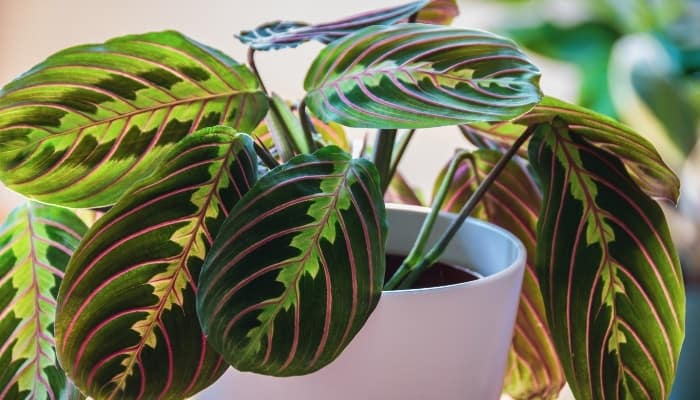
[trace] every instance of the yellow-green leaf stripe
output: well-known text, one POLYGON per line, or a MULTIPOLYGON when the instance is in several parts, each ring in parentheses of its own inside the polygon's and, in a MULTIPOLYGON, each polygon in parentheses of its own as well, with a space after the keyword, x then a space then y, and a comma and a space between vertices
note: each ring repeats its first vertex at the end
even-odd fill
POLYGON ((543 203, 539 220, 536 265, 549 324, 569 384, 577 399, 665 399, 669 397, 678 362, 685 327, 685 299, 680 266, 662 210, 634 181, 619 158, 589 143, 559 118, 539 127, 529 146, 530 161, 543 187, 543 203))
POLYGON ((197 320, 195 308, 196 287, 201 265, 220 227, 230 210, 256 180, 257 166, 252 138, 226 127, 206 128, 188 137, 178 144, 153 174, 124 195, 89 231, 70 263, 59 297, 56 327, 58 355, 69 376, 86 393, 95 398, 122 399, 143 398, 179 399, 193 395, 215 381, 227 366, 216 352, 208 345, 197 320))
POLYGON ((56 310, 56 299, 66 266, 87 229, 84 223, 71 210, 29 202, 15 209, 0 228, 0 399, 80 399, 80 394, 67 378, 58 363, 54 349, 54 321, 56 310))
POLYGON ((0 180, 10 188, 28 197, 49 203, 76 208, 87 208, 111 205, 135 182, 151 173, 162 158, 186 135, 199 129, 215 125, 228 125, 245 132, 253 129, 266 113, 267 103, 251 70, 218 51, 203 45, 177 32, 167 31, 115 38, 104 43, 73 47, 54 54, 0 90, 0 180))
POLYGON ((385 259, 384 248, 386 227, 384 207, 376 169, 368 160, 354 159, 337 147, 327 146, 310 155, 298 156, 264 176, 231 212, 203 267, 199 285, 198 310, 204 331, 211 342, 229 363, 240 370, 283 376, 306 374, 317 370, 335 359, 357 333, 378 303, 384 279, 385 259))

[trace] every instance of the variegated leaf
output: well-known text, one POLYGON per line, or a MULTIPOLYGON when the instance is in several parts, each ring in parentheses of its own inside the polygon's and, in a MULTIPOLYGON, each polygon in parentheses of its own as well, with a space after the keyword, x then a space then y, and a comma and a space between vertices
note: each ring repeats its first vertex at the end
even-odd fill
MULTIPOLYGON (((515 162, 510 162, 491 186, 472 216, 488 221, 504 228, 516 235, 524 243, 527 253, 527 261, 513 339, 503 391, 515 399, 556 399, 565 382, 564 374, 557 355, 552 337, 547 325, 544 307, 534 263, 535 257, 537 215, 541 202, 539 191, 526 171, 515 162)), ((491 150, 477 150, 458 166, 442 208, 448 211, 458 212, 476 190, 479 184, 502 156, 502 152, 491 150)), ((445 168, 440 176, 445 174, 445 168)))
POLYGON ((388 25, 407 20, 412 15, 428 4, 428 0, 418 0, 399 6, 363 13, 336 21, 314 25, 308 25, 304 23, 288 21, 280 21, 264 24, 251 31, 243 31, 236 37, 243 43, 256 50, 274 50, 284 48, 295 47, 307 41, 314 40, 326 44, 343 37, 368 26, 375 25, 388 25))
POLYGON ((357 333, 378 303, 384 279, 386 223, 377 170, 368 160, 354 159, 337 147, 330 145, 310 155, 298 156, 264 176, 231 212, 202 269, 197 300, 200 320, 210 342, 232 366, 240 370, 279 376, 299 375, 316 371, 336 358, 357 333))
POLYGON ((684 287, 679 263, 661 208, 637 186, 619 159, 606 151, 591 145, 559 120, 554 120, 553 125, 541 125, 529 145, 530 160, 543 187, 543 204, 539 221, 536 265, 548 320, 571 389, 578 399, 632 398, 637 399, 664 399, 669 398, 684 334, 685 308, 684 287))
POLYGON ((663 160, 654 145, 625 125, 603 115, 551 97, 545 96, 542 101, 531 111, 515 121, 492 124, 471 124, 475 133, 495 142, 508 146, 525 130, 527 125, 549 122, 556 118, 565 121, 573 132, 583 137, 590 143, 599 148, 610 152, 621 160, 634 181, 650 196, 675 202, 679 194, 679 179, 663 160))
POLYGON ((195 297, 198 275, 206 254, 228 212, 255 181, 257 168, 252 139, 227 127, 206 128, 189 136, 176 146, 155 172, 127 193, 91 228, 70 262, 60 293, 56 329, 58 356, 68 375, 86 393, 95 398, 181 398, 190 396, 214 382, 228 366, 207 343, 196 318, 195 297))
POLYGON ((0 399, 78 399, 82 397, 77 389, 66 378, 65 374, 58 364, 54 349, 54 321, 56 310, 56 298, 68 261, 87 229, 84 223, 72 212, 66 209, 30 202, 16 208, 0 228, 0 367, 0 399))
POLYGON ((200 44, 176 32, 169 31, 116 38, 102 44, 73 47, 55 54, 0 90, 0 178, 8 187, 33 199, 69 207, 90 208, 110 205, 136 181, 148 175, 181 138, 198 129, 219 124, 229 125, 243 131, 252 130, 267 112, 267 102, 254 75, 244 66, 215 50, 200 44))
POLYGON ((395 129, 400 128, 422 128, 458 124, 467 122, 508 120, 530 110, 541 99, 538 85, 539 71, 511 41, 486 32, 421 24, 401 24, 387 27, 378 26, 370 27, 328 45, 316 58, 306 76, 305 87, 308 92, 306 102, 310 109, 323 120, 337 122, 347 126, 395 129))

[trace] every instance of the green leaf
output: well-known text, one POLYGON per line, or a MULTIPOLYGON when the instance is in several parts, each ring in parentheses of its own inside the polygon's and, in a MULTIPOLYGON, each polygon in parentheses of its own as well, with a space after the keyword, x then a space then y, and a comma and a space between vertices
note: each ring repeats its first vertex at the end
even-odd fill
MULTIPOLYGON (((527 261, 513 339, 509 355, 504 391, 514 399, 555 399, 565 383, 564 374, 554 347, 552 336, 548 328, 539 282, 535 269, 535 255, 537 214, 541 204, 541 196, 529 173, 515 162, 510 162, 491 186, 472 216, 495 224, 506 229, 516 235, 524 243, 527 253, 527 261)), ((502 152, 491 150, 477 150, 459 165, 451 184, 443 206, 446 211, 458 212, 476 190, 479 184, 502 156, 502 152)), ((446 171, 446 167, 437 181, 440 182, 446 171)))
POLYGON ((428 0, 419 0, 397 6, 358 14, 336 21, 313 25, 308 25, 304 23, 288 21, 280 21, 264 24, 250 31, 243 31, 236 37, 243 43, 256 50, 273 50, 296 47, 301 44, 311 40, 316 40, 322 43, 327 44, 368 26, 375 25, 388 25, 406 20, 428 3, 428 0))
POLYGON ((230 364, 239 370, 282 376, 306 374, 317 370, 335 359, 357 333, 378 303, 384 279, 386 223, 377 170, 368 160, 354 159, 337 147, 328 146, 310 155, 298 156, 264 176, 231 212, 202 269, 197 300, 199 317, 208 339, 230 364))
POLYGON ((329 145, 335 145, 348 152, 351 150, 348 136, 342 125, 332 122, 327 123, 317 118, 312 114, 309 117, 320 138, 318 138, 324 146, 329 145))
POLYGON ((328 45, 314 61, 306 77, 307 105, 321 120, 334 121, 348 126, 392 129, 433 127, 478 121, 497 121, 511 119, 531 109, 541 99, 538 85, 539 71, 521 51, 510 41, 486 32, 420 24, 402 24, 388 27, 370 27, 328 45))
MULTIPOLYGON (((512 146, 519 136, 525 132, 527 126, 518 124, 516 121, 506 121, 495 123, 472 123, 459 126, 460 130, 468 141, 477 148, 484 149, 506 149, 512 146)), ((526 159, 527 157, 527 150, 520 148, 517 154, 526 159)))
POLYGON ((680 267, 662 211, 658 205, 638 187, 618 158, 608 152, 589 144, 577 133, 556 119, 553 126, 543 124, 536 132, 529 146, 530 160, 543 187, 543 204, 539 220, 536 264, 549 325, 570 386, 577 399, 632 398, 666 399, 670 394, 684 335, 685 299, 680 267))
POLYGON ((165 398, 178 399, 191 396, 214 382, 227 367, 221 358, 207 343, 196 318, 195 297, 198 275, 205 256, 228 212, 256 179, 256 158, 251 138, 226 127, 207 128, 189 136, 174 148, 153 174, 128 192, 91 228, 70 262, 59 296, 56 332, 59 359, 73 381, 86 393, 95 398, 165 398))
POLYGON ((294 113, 290 107, 281 97, 272 92, 270 108, 271 106, 271 115, 273 115, 280 120, 279 123, 285 129, 284 133, 292 142, 296 150, 301 154, 306 154, 311 152, 311 144, 306 139, 299 117, 294 113))
POLYGON ((65 374, 58 364, 54 349, 54 319, 56 311, 56 298, 68 261, 87 229, 84 223, 72 212, 66 209, 30 202, 16 208, 0 228, 0 366, 0 399, 75 399, 82 398, 79 392, 66 378, 65 374))
MULTIPOLYGON (((307 114, 311 120, 314 127, 318 134, 315 140, 321 142, 321 146, 333 145, 337 146, 346 151, 350 151, 350 145, 348 136, 343 126, 333 122, 326 123, 318 119, 312 114, 307 114)), ((260 139, 267 148, 274 148, 273 138, 268 125, 264 119, 250 135, 260 139)))
POLYGON ((94 208, 113 204, 133 183, 151 173, 166 154, 186 135, 204 127, 223 124, 245 131, 252 130, 267 111, 267 102, 254 76, 248 69, 218 51, 200 44, 176 32, 169 31, 116 38, 101 44, 73 47, 55 54, 0 90, 0 180, 13 190, 39 201, 75 208, 94 208))
POLYGON ((300 153, 296 140, 299 136, 303 137, 303 133, 300 121, 294 116, 286 103, 278 96, 273 94, 270 100, 270 111, 266 116, 264 120, 266 126, 272 143, 275 147, 279 156, 282 161, 286 161, 300 153), (301 136, 297 134, 301 132, 301 136))
POLYGON ((621 160, 634 181, 650 196, 668 200, 675 203, 679 195, 680 180, 662 159, 654 145, 627 126, 601 114, 562 101, 551 97, 545 96, 540 104, 531 111, 515 121, 492 124, 470 124, 471 133, 503 146, 510 146, 525 129, 528 125, 548 123, 557 118, 567 123, 572 131, 596 147, 611 153, 621 160))

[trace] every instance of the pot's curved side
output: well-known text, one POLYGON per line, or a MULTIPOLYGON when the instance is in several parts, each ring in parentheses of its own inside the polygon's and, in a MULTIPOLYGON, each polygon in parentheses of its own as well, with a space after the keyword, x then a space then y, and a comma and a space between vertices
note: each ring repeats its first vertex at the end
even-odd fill
MULTIPOLYGON (((470 219, 463 226, 446 251, 442 262, 464 266, 484 276, 476 281, 434 288, 386 292, 367 323, 337 360, 318 372, 301 377, 277 378, 230 370, 212 387, 198 395, 196 399, 331 399, 335 400, 406 399, 499 399, 515 319, 525 261, 525 252, 521 243, 511 234, 495 226, 470 219)), ((426 212, 424 208, 391 205, 388 209, 389 227, 388 252, 405 255, 410 249, 426 212)), ((453 215, 441 214, 434 230, 439 233, 445 229, 453 215)))

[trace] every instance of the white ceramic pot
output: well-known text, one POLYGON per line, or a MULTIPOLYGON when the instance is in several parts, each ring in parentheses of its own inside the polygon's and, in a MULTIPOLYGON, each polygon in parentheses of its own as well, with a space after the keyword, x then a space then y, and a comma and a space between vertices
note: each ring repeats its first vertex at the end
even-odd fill
MULTIPOLYGON (((289 378, 278 378, 230 370, 213 386, 196 396, 197 400, 247 399, 264 400, 273 399, 296 400, 376 400, 499 399, 515 320, 525 261, 525 251, 521 242, 510 233, 493 225, 469 218, 449 246, 441 260, 448 264, 465 266, 481 275, 479 280, 434 288, 384 292, 378 306, 365 325, 337 360, 321 370, 309 375, 289 378)), ((425 208, 392 205, 388 209, 389 233, 387 249, 391 254, 407 254, 426 214, 425 208)), ((454 216, 442 213, 436 223, 436 232, 442 232, 454 216)))

